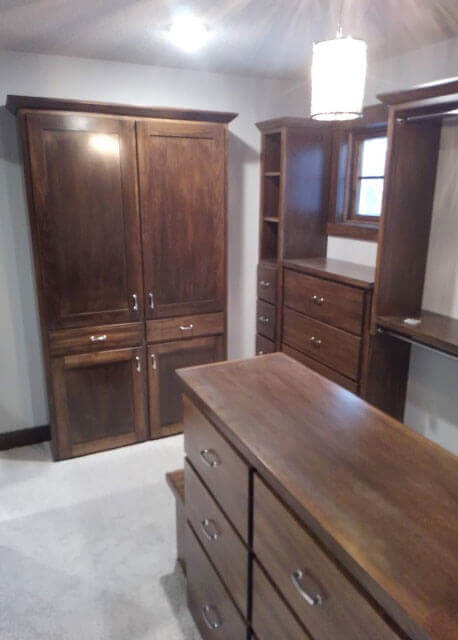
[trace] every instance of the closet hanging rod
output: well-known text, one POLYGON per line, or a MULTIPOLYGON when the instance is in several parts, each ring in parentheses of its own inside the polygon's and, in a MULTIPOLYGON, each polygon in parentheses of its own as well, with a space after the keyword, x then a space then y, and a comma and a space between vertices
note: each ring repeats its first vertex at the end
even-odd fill
POLYGON ((442 118, 447 117, 458 117, 458 109, 453 109, 455 110, 451 110, 440 112, 436 112, 428 114, 422 114, 410 116, 400 116, 399 119, 402 122, 410 122, 426 120, 442 118))
POLYGON ((455 361, 458 359, 458 356, 447 352, 441 349, 431 347, 419 341, 414 340, 402 335, 402 334, 382 328, 383 327, 378 327, 376 331, 380 334, 385 334, 400 340, 408 343, 414 346, 418 346, 430 352, 444 356, 455 361))

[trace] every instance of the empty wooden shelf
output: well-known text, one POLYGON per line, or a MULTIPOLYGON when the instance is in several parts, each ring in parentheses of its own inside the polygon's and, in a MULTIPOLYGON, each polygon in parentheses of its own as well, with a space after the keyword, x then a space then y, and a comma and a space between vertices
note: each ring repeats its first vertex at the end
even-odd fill
POLYGON ((424 310, 422 310, 420 314, 416 315, 414 319, 420 320, 420 324, 410 324, 405 322, 406 317, 390 316, 383 316, 377 319, 378 326, 389 330, 394 333, 412 340, 425 346, 436 349, 450 355, 458 356, 458 319, 424 310))

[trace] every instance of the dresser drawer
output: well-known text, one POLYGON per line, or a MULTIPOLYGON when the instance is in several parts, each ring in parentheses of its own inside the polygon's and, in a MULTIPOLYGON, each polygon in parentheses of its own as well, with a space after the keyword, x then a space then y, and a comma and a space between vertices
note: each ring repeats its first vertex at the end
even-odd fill
POLYGON ((306 531, 290 512, 274 495, 257 475, 254 482, 254 553, 294 611, 315 640, 334 640, 338 639, 365 640, 372 638, 379 640, 399 640, 399 638, 377 613, 352 583, 306 531))
POLYGON ((256 355, 260 355, 267 354, 275 352, 275 343, 272 341, 257 333, 256 340, 256 355))
POLYGON ((215 335, 223 333, 225 330, 224 313, 216 313, 214 314, 205 314, 189 316, 175 317, 164 319, 150 320, 146 322, 147 330, 147 339, 148 343, 174 340, 182 338, 189 338, 208 335, 215 335))
POLYGON ((359 375, 361 339, 353 335, 307 317, 284 307, 283 326, 283 341, 288 345, 301 351, 353 380, 357 380, 359 375))
POLYGON ((105 325, 90 327, 60 330, 49 332, 49 346, 52 355, 62 355, 76 353, 87 353, 104 349, 109 349, 125 347, 132 347, 141 345, 143 340, 143 327, 142 323, 125 323, 127 324, 105 325))
POLYGON ((276 322, 276 307, 268 303, 258 299, 257 308, 257 333, 263 335, 271 340, 275 340, 276 322))
POLYGON ((309 368, 354 393, 358 393, 359 384, 333 370, 319 362, 294 349, 282 343, 282 352, 300 362, 309 368))
POLYGON ((252 620, 252 627, 258 638, 265 640, 311 640, 310 637, 304 630, 297 621, 282 599, 275 590, 268 579, 265 574, 256 561, 253 561, 253 597, 252 620))
POLYGON ((248 541, 249 468, 231 446, 185 395, 184 398, 184 440, 185 452, 193 466, 209 489, 221 508, 244 540, 248 541))
POLYGON ((313 318, 358 335, 361 335, 363 327, 365 291, 354 287, 333 282, 327 280, 285 269, 284 274, 284 305, 309 316, 313 318))
POLYGON ((202 545, 207 553, 243 615, 247 616, 248 551, 231 525, 200 480, 188 462, 185 463, 185 471, 186 515, 202 545))
POLYGON ((262 264, 258 264, 257 294, 258 298, 271 303, 275 305, 277 300, 277 268, 262 264))
POLYGON ((185 538, 185 554, 187 574, 187 596, 189 608, 204 640, 245 640, 247 632, 246 626, 227 592, 205 554, 189 525, 187 523, 185 538))

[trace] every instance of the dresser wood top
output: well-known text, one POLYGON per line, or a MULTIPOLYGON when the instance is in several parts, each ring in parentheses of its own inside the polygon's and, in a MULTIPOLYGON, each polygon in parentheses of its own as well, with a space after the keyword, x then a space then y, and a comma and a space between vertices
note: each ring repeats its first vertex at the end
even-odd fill
POLYGON ((184 369, 178 372, 185 392, 229 440, 352 575, 379 603, 412 639, 456 640, 458 632, 458 458, 355 396, 283 354, 272 354, 251 359, 184 369))
POLYGON ((318 258, 298 259, 288 259, 283 261, 283 267, 308 274, 366 289, 373 287, 375 280, 375 268, 368 266, 350 262, 324 257, 316 257, 318 258))

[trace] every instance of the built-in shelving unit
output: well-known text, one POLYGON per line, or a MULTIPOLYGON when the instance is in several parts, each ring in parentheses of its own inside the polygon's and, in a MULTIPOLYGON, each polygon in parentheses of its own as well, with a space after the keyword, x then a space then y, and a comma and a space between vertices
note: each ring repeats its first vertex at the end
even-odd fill
POLYGON ((419 320, 418 324, 411 324, 406 317, 390 316, 379 317, 377 323, 378 327, 388 331, 393 335, 407 339, 413 343, 428 347, 442 352, 447 355, 458 357, 458 319, 424 310, 413 320, 419 320))

